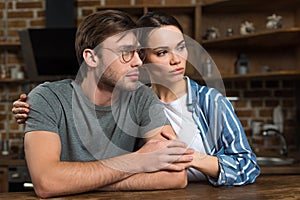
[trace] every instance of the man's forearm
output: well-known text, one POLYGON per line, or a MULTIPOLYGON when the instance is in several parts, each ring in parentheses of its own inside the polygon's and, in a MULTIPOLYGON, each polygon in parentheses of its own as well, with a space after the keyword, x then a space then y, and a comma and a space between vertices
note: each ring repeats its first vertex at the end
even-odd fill
POLYGON ((119 170, 106 165, 101 161, 95 161, 91 162, 60 162, 52 166, 41 168, 41 170, 32 172, 32 179, 34 186, 36 192, 38 196, 43 197, 47 197, 64 195, 84 192, 96 189, 127 178, 132 175, 132 174, 127 171, 119 170))
POLYGON ((150 190, 171 189, 175 189, 182 188, 186 187, 188 181, 187 180, 187 174, 186 170, 182 170, 184 171, 177 172, 165 171, 161 171, 149 173, 145 173, 135 174, 127 178, 117 182, 101 188, 99 188, 99 190, 108 191, 114 191, 121 190, 125 191, 130 190, 150 190))

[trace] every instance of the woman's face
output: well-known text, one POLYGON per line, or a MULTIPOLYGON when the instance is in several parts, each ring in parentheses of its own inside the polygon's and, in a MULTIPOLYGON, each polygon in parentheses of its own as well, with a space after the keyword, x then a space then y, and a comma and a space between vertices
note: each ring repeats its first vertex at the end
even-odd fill
POLYGON ((182 32, 175 26, 165 26, 152 30, 149 35, 147 48, 145 51, 146 60, 145 58, 145 66, 149 73, 151 78, 151 83, 164 84, 173 83, 183 79, 185 71, 186 65, 186 61, 188 53, 182 32))

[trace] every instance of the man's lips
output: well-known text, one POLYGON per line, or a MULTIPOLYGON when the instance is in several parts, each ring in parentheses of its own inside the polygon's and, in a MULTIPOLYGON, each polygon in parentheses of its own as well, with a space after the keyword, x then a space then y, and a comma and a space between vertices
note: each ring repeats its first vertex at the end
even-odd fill
POLYGON ((133 72, 131 72, 127 74, 126 73, 126 77, 136 80, 138 80, 139 76, 139 72, 137 71, 133 72))

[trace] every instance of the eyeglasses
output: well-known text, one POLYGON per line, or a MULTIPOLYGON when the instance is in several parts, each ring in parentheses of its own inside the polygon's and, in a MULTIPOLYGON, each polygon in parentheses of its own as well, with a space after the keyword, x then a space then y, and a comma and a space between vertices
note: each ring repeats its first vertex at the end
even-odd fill
POLYGON ((135 49, 121 50, 117 51, 109 48, 103 48, 101 49, 105 49, 109 50, 119 56, 120 56, 121 53, 122 60, 124 63, 128 63, 129 62, 133 59, 135 52, 139 53, 137 54, 140 55, 141 49, 137 48, 135 49))

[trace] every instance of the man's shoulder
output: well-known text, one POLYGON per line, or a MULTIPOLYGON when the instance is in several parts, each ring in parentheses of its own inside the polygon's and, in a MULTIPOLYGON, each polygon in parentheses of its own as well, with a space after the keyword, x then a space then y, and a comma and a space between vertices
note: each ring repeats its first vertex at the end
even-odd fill
POLYGON ((67 94, 72 91, 72 80, 70 79, 65 79, 63 80, 50 82, 46 82, 42 83, 33 89, 29 94, 29 96, 36 96, 36 95, 40 96, 44 96, 44 98, 53 98, 55 93, 55 95, 64 94, 64 95, 67 94))
POLYGON ((34 89, 34 90, 43 91, 46 89, 56 91, 64 90, 64 89, 72 87, 71 82, 72 84, 72 80, 70 79, 66 79, 57 81, 49 82, 45 82, 40 84, 35 88, 34 89))
POLYGON ((150 87, 143 84, 139 85, 139 86, 136 91, 134 91, 135 96, 140 98, 144 97, 145 98, 157 98, 156 94, 154 93, 150 87))

